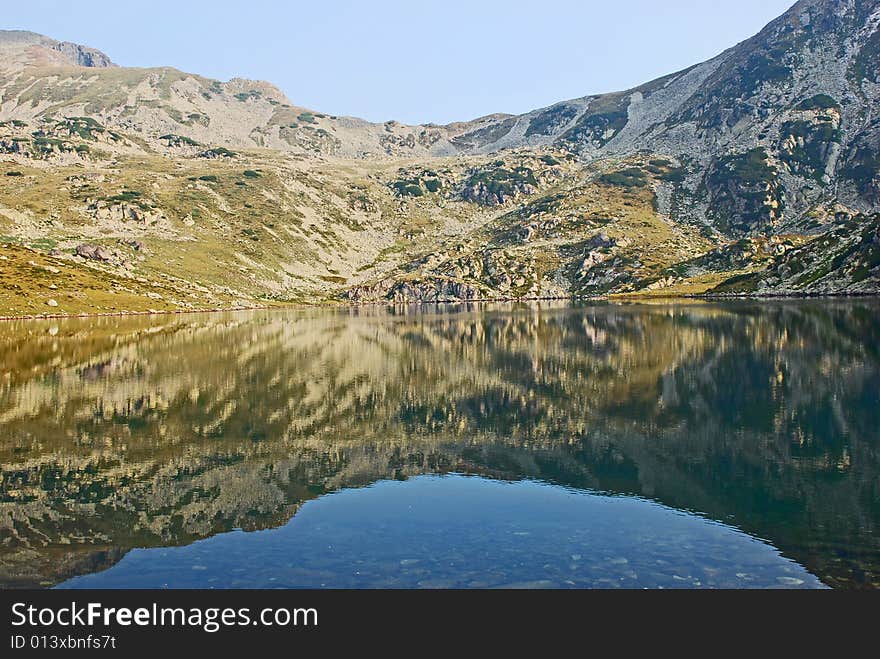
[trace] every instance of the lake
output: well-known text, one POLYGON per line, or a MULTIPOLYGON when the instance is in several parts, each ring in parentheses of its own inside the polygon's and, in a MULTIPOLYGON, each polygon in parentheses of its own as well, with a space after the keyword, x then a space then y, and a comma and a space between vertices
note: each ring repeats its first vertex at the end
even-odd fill
POLYGON ((0 588, 878 588, 880 578, 880 302, 865 300, 452 305, 416 308, 376 307, 4 322, 0 333, 0 588))

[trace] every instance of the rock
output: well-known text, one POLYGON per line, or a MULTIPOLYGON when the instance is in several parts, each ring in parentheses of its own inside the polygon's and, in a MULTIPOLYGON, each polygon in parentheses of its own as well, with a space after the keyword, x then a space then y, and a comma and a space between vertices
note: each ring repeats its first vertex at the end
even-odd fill
POLYGON ((486 299, 486 295, 473 285, 438 278, 423 281, 397 282, 386 280, 374 285, 359 286, 348 291, 347 296, 352 302, 366 302, 384 300, 389 300, 396 304, 442 303, 481 300, 486 299))
POLYGON ((105 262, 110 260, 111 255, 104 247, 87 244, 80 244, 75 251, 76 255, 82 258, 92 260, 105 262))
POLYGON ((47 271, 53 274, 58 274, 62 271, 54 266, 39 264, 32 260, 27 263, 32 267, 47 271))
POLYGON ((59 303, 55 300, 54 299, 50 299, 45 303, 49 306, 52 307, 58 307, 59 303))
POLYGON ((138 252, 142 252, 146 250, 145 244, 141 241, 136 239, 131 239, 127 240, 121 240, 120 244, 127 246, 138 252))

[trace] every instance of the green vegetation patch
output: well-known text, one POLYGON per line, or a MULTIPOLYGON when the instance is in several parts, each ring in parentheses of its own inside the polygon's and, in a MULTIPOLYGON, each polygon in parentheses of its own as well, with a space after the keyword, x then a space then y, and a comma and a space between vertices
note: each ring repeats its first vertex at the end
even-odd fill
POLYGON ((32 143, 35 151, 38 155, 49 154, 56 151, 61 152, 69 152, 73 151, 73 145, 66 141, 60 139, 47 137, 41 130, 34 133, 32 143))
POLYGON ((880 177, 880 154, 869 145, 858 146, 853 156, 840 171, 840 177, 854 183, 859 192, 874 201, 880 200, 880 189, 877 182, 880 177))
POLYGON ((650 181, 647 174, 643 169, 635 167, 631 167, 604 174, 599 177, 600 182, 607 185, 616 186, 627 188, 639 188, 646 187, 650 181))
POLYGON ((561 137, 564 141, 575 144, 585 142, 595 142, 603 146, 616 136, 628 123, 629 94, 612 94, 602 97, 598 97, 592 101, 587 111, 577 122, 574 126, 561 137))
POLYGON ((392 189, 400 196, 420 197, 424 196, 425 192, 421 186, 418 179, 411 179, 409 180, 404 180, 396 181, 391 184, 392 189))
POLYGON ((830 145, 841 141, 841 133, 830 121, 812 122, 800 120, 785 122, 781 129, 781 134, 783 146, 780 150, 780 157, 792 170, 820 180, 824 173, 830 145), (794 137, 794 146, 789 148, 785 143, 794 137))
POLYGON ((865 79, 875 81, 880 73, 880 40, 880 29, 875 29, 856 56, 853 60, 848 71, 848 77, 858 85, 865 79))
POLYGON ((795 109, 804 111, 815 110, 840 109, 839 103, 833 98, 826 94, 819 94, 810 98, 806 99, 797 105, 795 109))
POLYGON ((202 146, 200 143, 188 137, 174 134, 165 134, 158 139, 168 142, 168 146, 177 147, 187 146, 192 147, 198 147, 202 146))
POLYGON ((522 165, 509 169, 505 168, 502 160, 495 163, 496 168, 489 170, 479 170, 471 174, 467 181, 467 185, 471 187, 483 184, 489 193, 496 194, 500 193, 506 195, 512 194, 520 187, 526 185, 537 186, 538 182, 534 172, 531 168, 522 165))
POLYGON ((760 147, 743 153, 730 155, 720 159, 711 169, 706 179, 706 184, 711 194, 710 213, 716 218, 718 226, 734 234, 743 234, 764 227, 780 217, 784 209, 784 197, 780 188, 777 169, 770 165, 765 149, 760 147))
POLYGON ((749 185, 769 184, 775 180, 777 171, 769 165, 767 153, 764 148, 759 147, 742 154, 734 154, 721 159, 719 169, 728 171, 732 177, 736 178, 739 182, 749 185))
POLYGON ((249 90, 249 91, 237 93, 233 96, 240 102, 245 102, 251 99, 258 99, 262 97, 262 93, 257 90, 249 90))
MULTIPOLYGON (((405 176, 389 184, 398 196, 421 197, 428 193, 439 193, 443 188, 443 182, 435 171, 426 169, 413 175, 405 176)), ((400 170, 399 174, 404 174, 406 170, 400 170)))
POLYGON ((91 141, 95 141, 98 139, 97 135, 105 133, 106 129, 97 121, 88 117, 68 117, 56 124, 56 130, 67 130, 71 136, 77 136, 81 139, 91 141))
POLYGON ((114 203, 128 203, 137 201, 142 197, 142 193, 134 190, 123 190, 122 192, 106 199, 106 201, 114 203))

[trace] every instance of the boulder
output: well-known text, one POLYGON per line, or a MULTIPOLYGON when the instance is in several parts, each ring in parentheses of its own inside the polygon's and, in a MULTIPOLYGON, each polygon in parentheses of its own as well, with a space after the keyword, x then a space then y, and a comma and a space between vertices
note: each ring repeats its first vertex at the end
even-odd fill
POLYGON ((101 246, 97 246, 89 244, 82 244, 77 246, 75 252, 77 256, 90 260, 106 262, 110 260, 111 254, 106 249, 101 246))

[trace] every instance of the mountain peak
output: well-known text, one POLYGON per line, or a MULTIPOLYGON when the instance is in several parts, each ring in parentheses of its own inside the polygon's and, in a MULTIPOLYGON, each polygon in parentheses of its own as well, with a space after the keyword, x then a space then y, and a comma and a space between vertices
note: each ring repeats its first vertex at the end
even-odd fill
POLYGON ((0 30, 0 49, 6 54, 18 54, 22 63, 45 65, 70 65, 91 68, 108 68, 117 66, 106 54, 99 50, 71 42, 59 41, 34 32, 19 30, 0 30))

